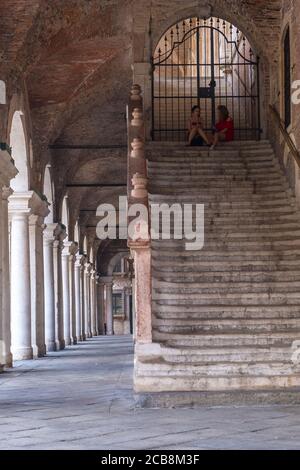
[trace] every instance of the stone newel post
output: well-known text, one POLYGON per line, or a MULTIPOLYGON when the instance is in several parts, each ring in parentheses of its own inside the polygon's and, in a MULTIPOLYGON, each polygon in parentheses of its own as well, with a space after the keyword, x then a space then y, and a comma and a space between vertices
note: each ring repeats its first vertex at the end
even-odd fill
MULTIPOLYGON (((152 342, 152 318, 151 295, 151 260, 150 233, 150 219, 148 214, 147 220, 135 227, 134 233, 129 233, 128 240, 128 245, 134 258, 135 274, 134 305, 135 303, 135 341, 139 344, 147 344, 152 342)), ((147 176, 147 170, 145 150, 145 123, 143 113, 143 102, 140 86, 134 85, 131 91, 131 95, 128 107, 128 187, 128 205, 129 209, 132 204, 138 203, 144 205, 146 210, 145 212, 149 214, 148 194, 147 185, 148 181, 147 176)))

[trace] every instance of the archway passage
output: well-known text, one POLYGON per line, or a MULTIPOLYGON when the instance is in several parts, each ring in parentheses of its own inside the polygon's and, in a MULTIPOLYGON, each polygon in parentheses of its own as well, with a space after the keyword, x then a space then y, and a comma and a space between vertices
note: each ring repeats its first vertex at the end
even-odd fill
POLYGON ((218 105, 225 105, 234 119, 236 140, 260 139, 259 76, 259 59, 253 51, 249 42, 242 32, 229 22, 216 18, 205 19, 191 18, 180 22, 169 29, 158 43, 153 59, 152 93, 153 99, 152 108, 153 112, 152 127, 152 136, 154 140, 169 141, 181 141, 186 139, 187 133, 187 123, 193 106, 197 105, 201 107, 203 125, 206 131, 211 131, 216 123, 218 105))

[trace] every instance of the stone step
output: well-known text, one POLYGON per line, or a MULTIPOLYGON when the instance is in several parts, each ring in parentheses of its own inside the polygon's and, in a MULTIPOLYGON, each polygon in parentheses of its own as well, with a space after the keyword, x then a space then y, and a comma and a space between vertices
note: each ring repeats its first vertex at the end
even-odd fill
POLYGON ((182 335, 207 334, 224 334, 241 332, 241 334, 251 334, 252 332, 269 333, 288 331, 300 331, 300 317, 284 319, 280 318, 264 319, 250 319, 246 318, 240 319, 235 318, 231 319, 220 319, 216 321, 209 319, 161 319, 154 316, 153 319, 153 326, 154 330, 163 333, 182 335))
POLYGON ((152 293, 152 299, 163 302, 167 305, 175 304, 180 305, 185 305, 189 304, 194 305, 241 305, 245 306, 260 305, 274 305, 281 306, 279 305, 300 304, 300 291, 283 293, 271 292, 266 292, 256 293, 255 291, 232 293, 224 293, 221 295, 217 292, 203 294, 200 292, 187 294, 178 292, 159 292, 155 289, 152 293))
POLYGON ((272 346, 281 347, 288 347, 292 348, 293 343, 300 340, 300 328, 297 332, 294 328, 290 331, 283 329, 283 331, 278 331, 271 334, 253 330, 250 335, 248 332, 229 333, 223 334, 219 333, 211 334, 206 333, 189 335, 169 333, 161 333, 155 330, 153 332, 153 341, 161 343, 167 347, 180 348, 188 346, 196 348, 211 347, 216 348, 225 347, 232 348, 253 346, 268 347, 272 346))
POLYGON ((205 263, 212 262, 210 263, 221 262, 240 262, 264 261, 267 263, 281 261, 298 260, 300 269, 300 253, 292 254, 283 254, 280 252, 272 252, 265 254, 262 253, 258 254, 254 252, 249 254, 227 253, 219 253, 214 255, 208 254, 206 250, 201 251, 203 252, 186 251, 181 253, 181 254, 177 252, 173 257, 171 252, 167 253, 161 252, 153 252, 152 254, 153 266, 156 267, 155 260, 164 261, 170 261, 171 265, 174 259, 178 262, 184 264, 188 261, 192 261, 194 263, 205 263))
POLYGON ((157 363, 144 363, 140 362, 136 370, 137 375, 150 376, 184 377, 207 378, 229 377, 232 376, 241 377, 245 376, 250 377, 270 377, 275 376, 284 377, 292 375, 298 375, 300 371, 300 365, 296 368, 292 363, 271 361, 262 363, 242 363, 226 362, 218 364, 211 363, 199 365, 191 363, 187 363, 188 368, 181 364, 162 362, 157 363))
POLYGON ((254 293, 259 293, 274 292, 278 293, 287 292, 296 292, 300 291, 300 281, 287 281, 283 280, 279 281, 263 282, 252 283, 246 282, 207 282, 209 283, 201 282, 191 282, 183 284, 180 282, 171 282, 158 279, 155 276, 152 281, 152 288, 158 293, 169 293, 171 294, 178 293, 190 295, 196 293, 201 293, 201 295, 213 293, 239 293, 237 292, 245 293, 249 292, 254 293))
MULTIPOLYGON (((266 391, 271 390, 291 390, 295 387, 300 387, 300 377, 298 373, 294 375, 282 376, 273 375, 269 377, 263 376, 256 377, 247 375, 245 376, 213 377, 200 377, 202 376, 188 377, 182 376, 179 381, 177 377, 159 376, 150 375, 151 377, 143 375, 136 375, 134 380, 135 386, 135 391, 141 393, 145 392, 149 393, 170 392, 182 392, 187 391, 191 392, 195 391, 199 392, 230 391, 242 390, 259 392, 260 390, 264 392, 264 400, 268 400, 266 391)), ((205 404, 209 404, 208 399, 205 404)))
POLYGON ((162 302, 157 301, 153 301, 153 314, 156 318, 165 319, 184 320, 208 320, 212 322, 229 319, 235 319, 238 321, 241 319, 279 319, 299 318, 299 305, 286 305, 278 306, 274 305, 268 306, 238 306, 240 305, 228 306, 220 305, 216 306, 196 305, 197 306, 189 305, 166 305, 162 302))

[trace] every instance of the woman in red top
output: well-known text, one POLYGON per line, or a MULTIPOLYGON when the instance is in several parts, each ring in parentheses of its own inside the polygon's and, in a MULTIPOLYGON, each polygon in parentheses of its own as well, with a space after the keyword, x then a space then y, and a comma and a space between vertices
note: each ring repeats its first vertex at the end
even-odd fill
POLYGON ((211 148, 213 150, 220 141, 230 142, 234 140, 234 125, 233 120, 230 116, 227 107, 222 105, 218 107, 219 120, 215 127, 215 132, 214 137, 213 144, 211 148))

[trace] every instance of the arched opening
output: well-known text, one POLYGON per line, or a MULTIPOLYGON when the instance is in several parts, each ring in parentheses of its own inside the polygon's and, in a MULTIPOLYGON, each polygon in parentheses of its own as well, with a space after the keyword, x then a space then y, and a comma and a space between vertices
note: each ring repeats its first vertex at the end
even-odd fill
POLYGON ((261 131, 260 126, 259 87, 259 60, 245 35, 229 22, 218 18, 200 19, 195 17, 187 19, 176 24, 167 31, 159 41, 153 56, 152 91, 152 136, 154 140, 179 141, 186 140, 187 134, 187 123, 193 106, 197 105, 201 107, 203 128, 209 132, 213 130, 217 119, 217 106, 222 105, 227 107, 235 123, 235 140, 259 139, 261 131))
POLYGON ((18 173, 16 177, 11 181, 11 186, 14 191, 25 192, 29 190, 29 180, 28 165, 27 148, 26 141, 22 119, 24 114, 20 111, 16 111, 13 116, 10 134, 10 145, 12 149, 12 156, 15 162, 16 168, 18 169, 18 173))
POLYGON ((66 195, 63 200, 62 206, 61 219, 62 224, 66 227, 67 236, 68 236, 69 230, 69 213, 68 200, 68 196, 66 195))
POLYGON ((49 206, 49 213, 45 220, 45 224, 50 224, 54 222, 54 209, 53 205, 54 197, 54 190, 51 175, 51 165, 47 165, 45 169, 44 176, 44 188, 43 192, 47 199, 49 206))
POLYGON ((291 28, 287 27, 284 37, 283 46, 283 55, 284 77, 284 117, 285 127, 288 128, 291 123, 291 84, 292 86, 291 79, 291 52, 290 33, 290 29, 291 28))
POLYGON ((79 246, 80 240, 80 232, 78 219, 75 224, 74 231, 74 242, 78 244, 79 246))
POLYGON ((0 80, 0 103, 1 105, 5 105, 6 103, 6 85, 4 81, 2 80, 0 80))

